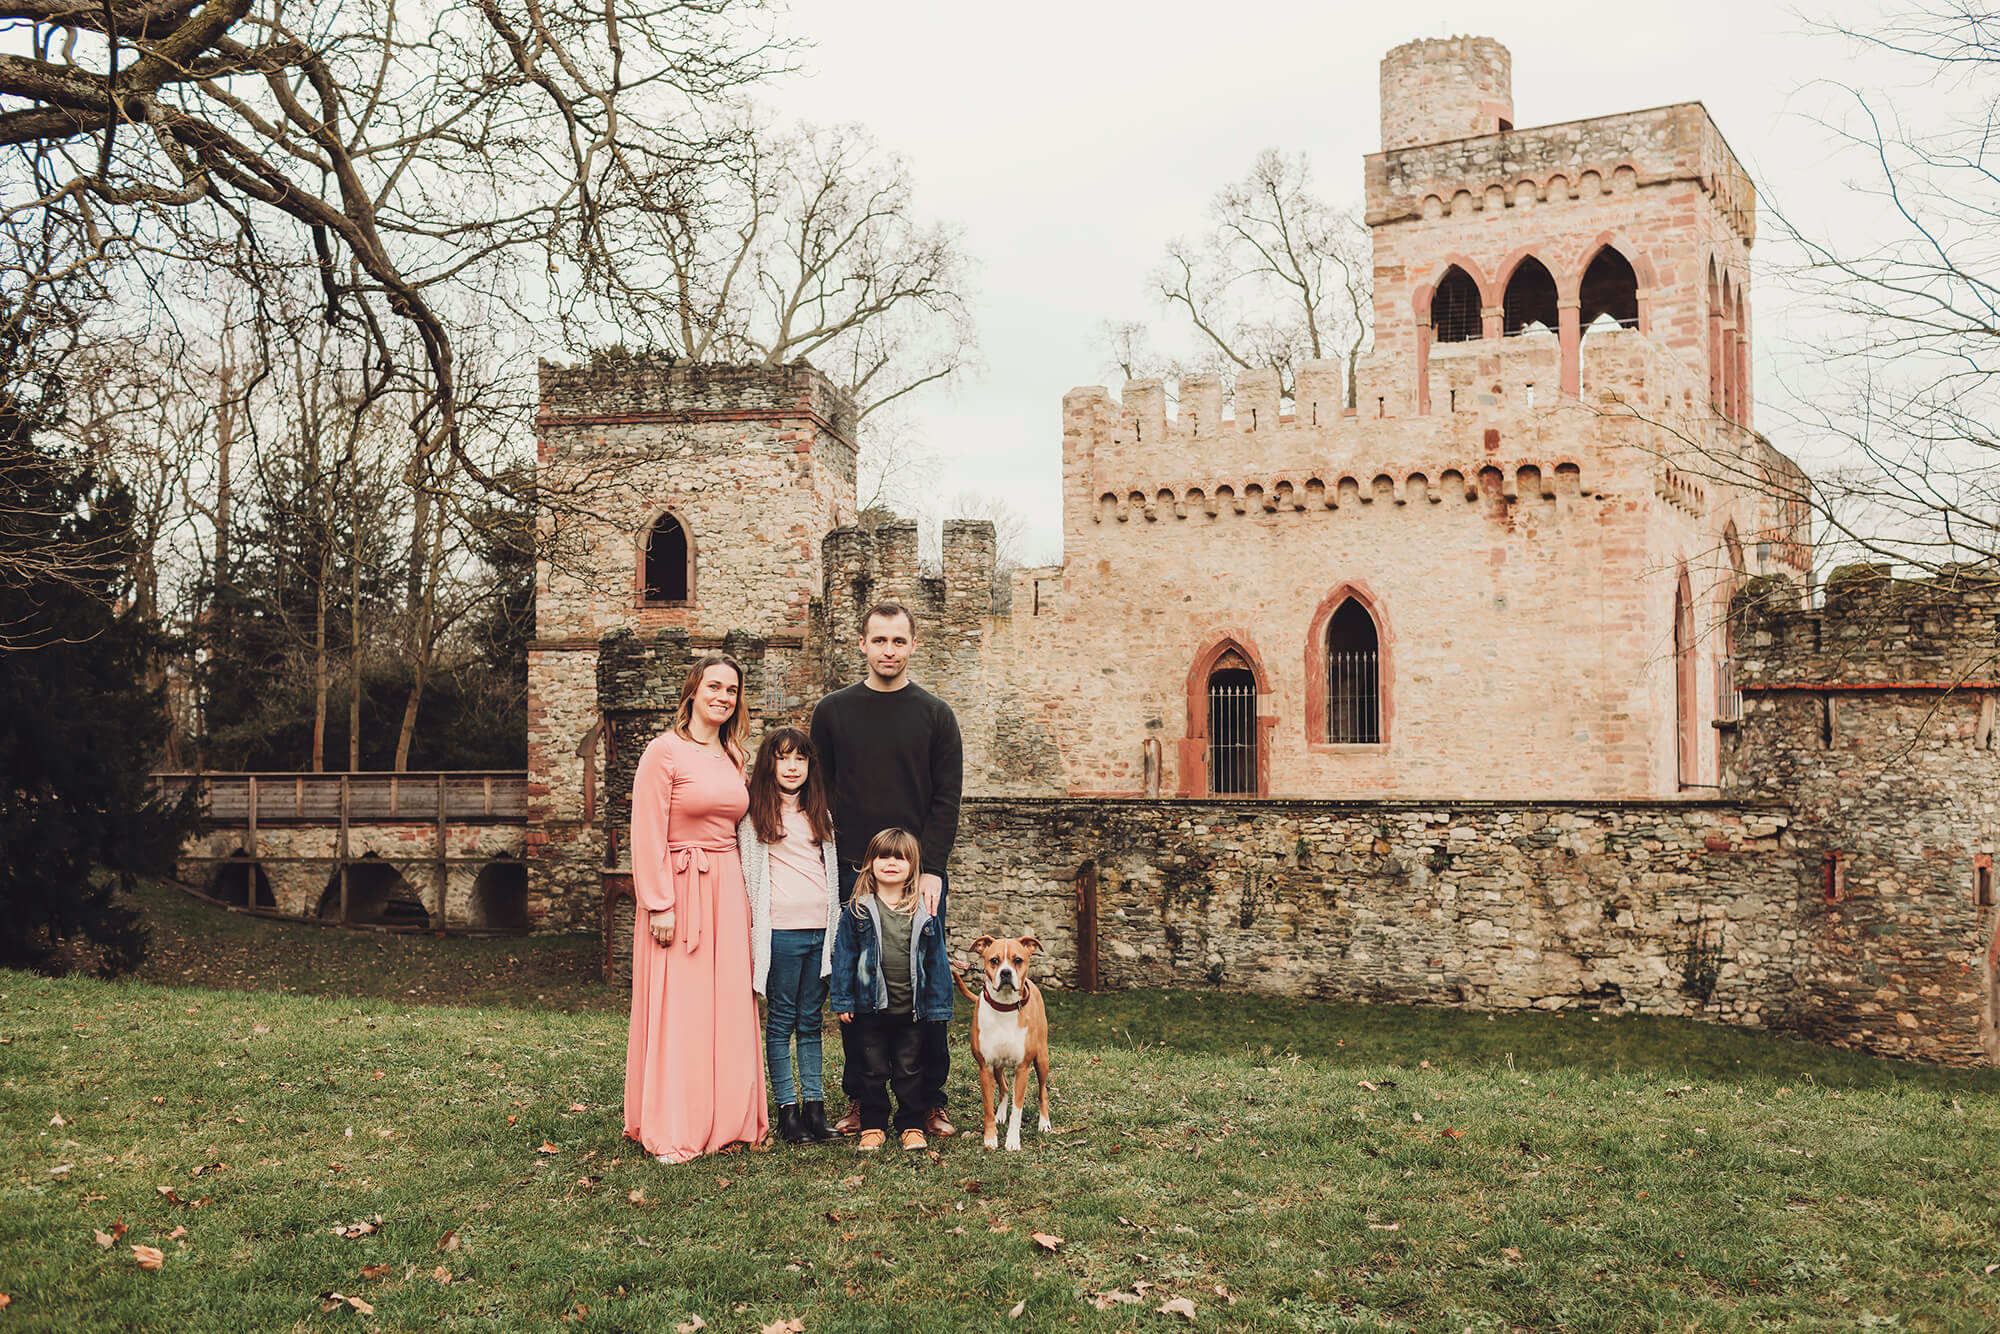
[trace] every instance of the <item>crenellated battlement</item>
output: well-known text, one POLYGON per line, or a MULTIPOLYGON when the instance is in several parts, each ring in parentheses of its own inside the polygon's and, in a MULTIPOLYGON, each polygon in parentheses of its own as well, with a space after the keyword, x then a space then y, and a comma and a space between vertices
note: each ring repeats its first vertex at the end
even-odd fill
POLYGON ((1700 102, 1690 102, 1644 110, 1386 150, 1366 158, 1366 220, 1372 227, 1407 219, 1471 216, 1510 209, 1581 203, 1656 186, 1688 182, 1698 185, 1746 243, 1755 239, 1756 189, 1700 102))
POLYGON ((1584 499, 1581 470, 1575 461, 1519 463, 1504 468, 1491 463, 1449 465, 1424 469, 1392 465, 1371 475, 1346 472, 1307 475, 1297 483, 1290 475, 1263 480, 1147 484, 1102 491, 1092 518, 1095 523, 1222 517, 1255 513, 1322 513, 1341 509, 1386 511, 1398 506, 1555 501, 1563 497, 1584 499))
POLYGON ((996 531, 991 521, 956 519, 943 523, 941 564, 936 572, 926 572, 920 564, 918 525, 902 519, 869 530, 849 525, 828 531, 821 546, 824 575, 823 618, 828 634, 843 645, 854 631, 861 613, 874 602, 892 598, 906 602, 924 622, 969 623, 994 612, 996 531))
POLYGON ((1779 575, 1750 581, 1731 606, 1740 686, 1744 690, 1914 686, 1921 687, 1989 688, 2000 679, 2000 570, 1968 567, 1925 579, 1899 580, 1887 565, 1846 565, 1829 574, 1819 606, 1804 605, 1801 586, 1779 575))

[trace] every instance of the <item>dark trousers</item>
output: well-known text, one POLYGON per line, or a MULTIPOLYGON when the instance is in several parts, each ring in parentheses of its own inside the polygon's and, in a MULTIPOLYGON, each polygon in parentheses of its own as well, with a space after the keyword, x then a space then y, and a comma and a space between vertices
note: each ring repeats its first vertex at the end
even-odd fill
MULTIPOLYGON (((945 1085, 950 1065, 948 1023, 944 1021, 914 1021, 919 1036, 922 1086, 917 1102, 924 1110, 946 1107, 945 1085)), ((863 1103, 858 1077, 863 1065, 856 1046, 855 1023, 841 1025, 844 1064, 840 1087, 851 1103, 863 1103)), ((841 904, 845 906, 850 899, 858 871, 844 863, 839 867, 841 904)), ((949 891, 948 875, 939 872, 942 885, 937 916, 940 931, 944 929, 949 891)))
POLYGON ((924 1128, 929 1108, 924 1102, 921 1029, 927 1026, 916 1021, 908 1013, 894 1014, 877 1012, 859 1014, 842 1026, 860 1060, 858 1097, 862 1128, 885 1130, 890 1126, 890 1093, 895 1097, 894 1128, 899 1131, 924 1128))

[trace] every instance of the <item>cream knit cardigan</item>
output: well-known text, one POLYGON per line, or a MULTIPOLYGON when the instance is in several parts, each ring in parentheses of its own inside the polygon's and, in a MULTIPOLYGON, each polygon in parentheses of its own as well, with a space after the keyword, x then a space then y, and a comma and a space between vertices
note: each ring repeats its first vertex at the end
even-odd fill
MULTIPOLYGON (((752 912, 753 990, 760 997, 765 995, 770 959, 771 936, 770 913, 770 870, 768 846, 758 838, 753 822, 746 814, 738 825, 737 837, 744 878, 752 912)), ((828 913, 820 976, 829 976, 839 910, 839 857, 829 842, 820 846, 826 875, 828 913)))

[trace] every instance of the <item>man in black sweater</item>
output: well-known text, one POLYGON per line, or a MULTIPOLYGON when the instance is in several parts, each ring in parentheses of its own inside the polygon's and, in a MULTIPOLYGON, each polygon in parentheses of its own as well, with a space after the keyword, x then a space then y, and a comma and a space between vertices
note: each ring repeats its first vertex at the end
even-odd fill
MULTIPOLYGON (((909 681, 906 668, 915 644, 914 616, 901 602, 881 602, 870 608, 862 620, 860 644, 869 666, 866 679, 821 698, 814 711, 809 729, 828 794, 837 838, 842 903, 849 898, 869 841, 884 828, 903 827, 920 840, 922 864, 919 888, 926 908, 944 929, 948 881, 946 866, 956 835, 962 791, 962 743, 954 713, 941 699, 909 681)), ((922 1024, 923 1096, 930 1109, 927 1132, 940 1138, 956 1132, 944 1113, 944 1086, 950 1063, 946 1023, 928 1022, 922 1024)), ((842 1082, 851 1106, 835 1127, 849 1134, 858 1130, 857 1092, 847 1072, 858 1072, 861 1064, 851 1045, 851 1025, 841 1025, 845 1062, 842 1082)))

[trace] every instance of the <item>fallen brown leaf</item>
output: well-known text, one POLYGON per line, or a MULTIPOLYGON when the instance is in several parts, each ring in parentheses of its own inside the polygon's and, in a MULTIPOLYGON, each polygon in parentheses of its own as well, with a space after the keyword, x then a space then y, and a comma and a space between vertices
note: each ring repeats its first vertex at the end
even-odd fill
POLYGON ((1229 1292, 1225 1285, 1217 1284, 1212 1289, 1216 1294, 1224 1299, 1227 1304, 1235 1304, 1237 1298, 1229 1292))
POLYGON ((431 1272, 431 1276, 440 1284, 448 1284, 453 1280, 449 1269, 443 1266, 438 1266, 431 1272))
POLYGON ((101 1230, 94 1230, 94 1236, 97 1244, 102 1248, 108 1249, 115 1244, 116 1238, 112 1235, 101 1230))
POLYGON ((363 1279, 372 1281, 380 1279, 390 1272, 390 1266, 386 1264, 373 1264, 362 1267, 360 1275, 363 1279))
MULTIPOLYGON (((11 1305, 12 1297, 4 1292, 0 1292, 0 1309, 4 1309, 11 1305)), ((12 1041, 10 1039, 5 1041, 12 1041)))
POLYGON ((1187 1297, 1176 1297, 1166 1301, 1156 1308, 1156 1313, 1179 1314, 1192 1323, 1197 1318, 1195 1304, 1187 1297))
POLYGON ((168 1203, 175 1204, 185 1203, 177 1194, 174 1187, 163 1185, 156 1187, 157 1193, 163 1197, 168 1203))
POLYGON ((1507 1247, 1502 1249, 1501 1253, 1503 1257, 1510 1259, 1521 1259, 1522 1253, 1519 1248, 1513 1247, 1507 1247))
POLYGON ((164 1253, 156 1248, 139 1244, 132 1244, 131 1248, 140 1267, 147 1270, 158 1270, 162 1268, 164 1260, 164 1253))
POLYGON ((1008 1317, 1010 1320, 1019 1318, 1025 1312, 1025 1298, 1015 1304, 1008 1312, 1008 1317))
POLYGON ((561 1150, 551 1142, 545 1140, 537 1151, 542 1154, 558 1154, 561 1150))
POLYGON ((590 1110, 587 1106, 579 1102, 573 1102, 569 1108, 569 1112, 584 1112, 590 1110))
POLYGON ((773 1322, 760 1327, 759 1334, 803 1334, 805 1327, 801 1319, 795 1317, 773 1322))
POLYGON ((1400 1222, 1383 1224, 1381 1223, 1372 1223, 1368 1224, 1369 1230, 1388 1231, 1396 1231, 1400 1230, 1400 1222))
POLYGON ((1052 1252, 1056 1251, 1064 1243, 1064 1239, 1058 1236, 1041 1232, 1034 1232, 1030 1234, 1032 1240, 1039 1246, 1052 1252))
POLYGON ((348 1239, 355 1239, 372 1234, 380 1229, 383 1221, 379 1214, 371 1219, 345 1225, 335 1225, 328 1230, 334 1235, 348 1239))
POLYGON ((841 1184, 845 1187, 860 1187, 863 1183, 863 1178, 858 1175, 843 1178, 841 1184))
POLYGON ((59 1127, 67 1125, 68 1123, 58 1110, 52 1117, 49 1123, 50 1125, 59 1127))
POLYGON ((186 1236, 187 1230, 185 1226, 176 1226, 171 1232, 167 1234, 166 1240, 177 1240, 186 1236))
POLYGON ((459 1234, 454 1230, 447 1230, 440 1238, 435 1249, 440 1252, 454 1252, 460 1248, 460 1241, 459 1234))
POLYGON ((675 1326, 676 1334, 695 1334, 706 1327, 706 1321, 698 1314, 692 1314, 688 1321, 680 1323, 675 1326))
POLYGON ((628 1201, 630 1204, 637 1205, 644 1203, 645 1199, 644 1189, 634 1189, 628 1192, 628 1201))
POLYGON ((731 1179, 724 1177, 717 1176, 714 1179, 718 1189, 727 1189, 732 1183, 731 1179))
POLYGON ((1447 1138, 1454 1139, 1462 1137, 1465 1132, 1449 1126, 1442 1130, 1441 1134, 1447 1138))

